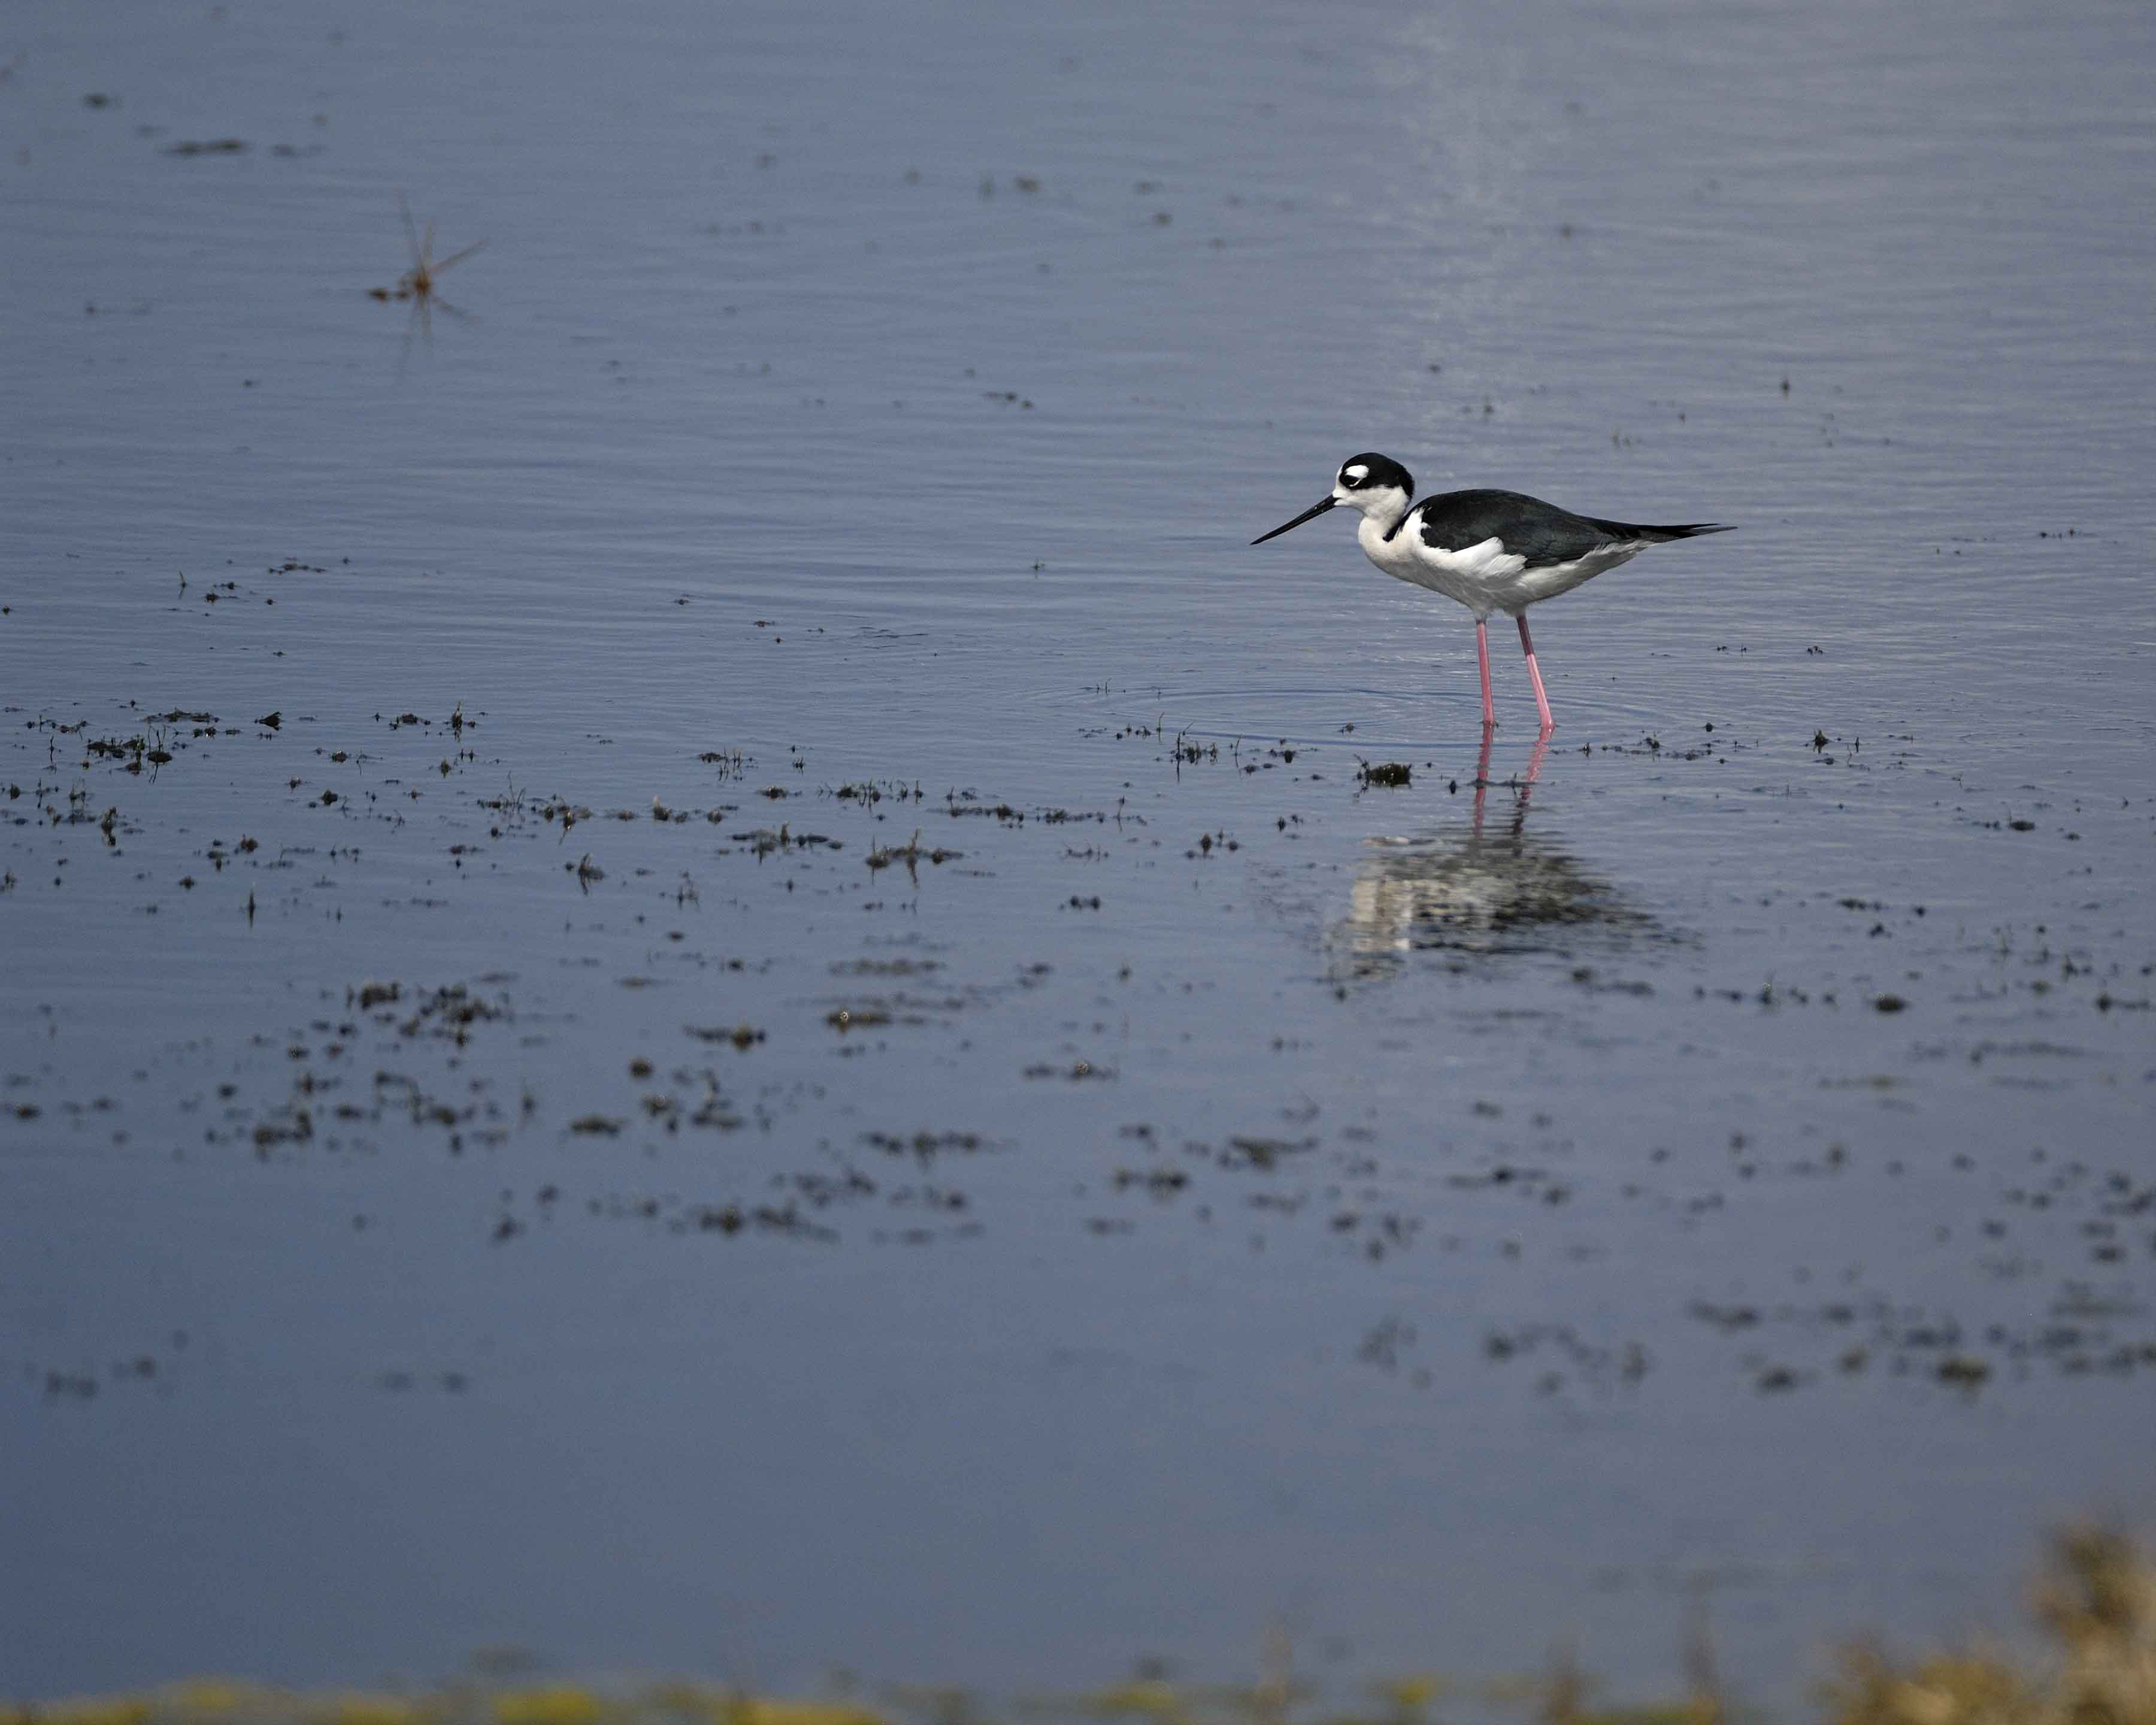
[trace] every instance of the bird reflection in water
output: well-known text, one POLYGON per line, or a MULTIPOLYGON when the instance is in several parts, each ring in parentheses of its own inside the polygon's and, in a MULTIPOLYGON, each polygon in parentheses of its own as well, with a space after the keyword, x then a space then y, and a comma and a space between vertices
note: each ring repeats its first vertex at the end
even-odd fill
POLYGON ((1349 980, 1373 980, 1394 973, 1416 953, 1452 954, 1455 970, 1496 957, 1542 953, 1567 954, 1585 935, 1652 932, 1652 919, 1625 906, 1614 886, 1592 874, 1563 850, 1527 832, 1529 800, 1547 757, 1547 737, 1537 742, 1525 775, 1493 786, 1490 776, 1491 737, 1485 731, 1469 824, 1413 838, 1373 838, 1352 890, 1349 915, 1330 932, 1337 968, 1349 980), (1494 813, 1486 807, 1493 788, 1501 793, 1501 808, 1494 813), (1502 793, 1510 789, 1511 808, 1502 809, 1502 793))

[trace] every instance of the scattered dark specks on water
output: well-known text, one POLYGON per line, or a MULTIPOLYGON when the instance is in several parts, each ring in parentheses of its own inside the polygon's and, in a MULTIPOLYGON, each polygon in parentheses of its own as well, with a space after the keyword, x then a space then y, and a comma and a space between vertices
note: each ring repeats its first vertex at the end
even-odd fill
POLYGON ((920 860, 927 860, 935 865, 957 859, 963 854, 941 846, 925 850, 920 845, 920 833, 917 828, 906 846, 874 846, 865 860, 870 870, 880 870, 896 863, 903 863, 911 873, 920 860))
POLYGON ((925 1166, 942 1153, 951 1153, 971 1154, 984 1147, 985 1142, 978 1132, 959 1131, 933 1132, 923 1130, 909 1134, 897 1134, 871 1131, 862 1133, 863 1142, 890 1156, 911 1156, 925 1166))
POLYGON ((1355 1358, 1364 1363, 1374 1365, 1389 1373, 1397 1369, 1401 1352, 1414 1346, 1418 1338, 1414 1327, 1395 1317, 1388 1317, 1365 1334, 1357 1347, 1355 1358))
POLYGON ((246 152, 251 147, 246 141, 228 137, 220 139, 182 141, 165 146, 162 152, 169 156, 190 157, 209 155, 236 155, 246 152))
POLYGON ((1905 1010, 1908 1004, 1905 999, 1895 993, 1887 993, 1876 997, 1873 1003, 1876 1010, 1882 1014, 1896 1014, 1905 1010))
POLYGON ((1189 1183, 1189 1176, 1180 1169, 1118 1168, 1112 1176, 1113 1183, 1118 1190, 1137 1187, 1158 1199, 1165 1199, 1185 1189, 1189 1183))
POLYGON ((1412 770, 1409 763, 1361 762, 1357 777, 1363 785, 1390 788, 1406 787, 1411 783, 1412 770))
POLYGON ((730 1042, 737 1049, 744 1050, 767 1040, 764 1030, 744 1023, 732 1026, 703 1027, 693 1025, 685 1026, 685 1033, 693 1038, 710 1043, 730 1042))
POLYGON ((1218 1159, 1222 1166, 1270 1171, 1284 1158, 1316 1149, 1317 1139, 1288 1140, 1273 1137, 1240 1135, 1229 1137, 1229 1150, 1221 1153, 1218 1159))

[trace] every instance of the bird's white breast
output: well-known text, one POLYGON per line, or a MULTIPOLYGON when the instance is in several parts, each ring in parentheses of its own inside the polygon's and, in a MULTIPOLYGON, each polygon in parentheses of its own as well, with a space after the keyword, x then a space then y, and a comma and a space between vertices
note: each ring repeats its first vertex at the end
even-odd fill
POLYGON ((1388 574, 1450 598, 1482 616, 1507 606, 1507 588, 1526 566, 1524 558, 1507 551, 1502 541, 1493 537, 1455 552, 1435 549, 1424 544, 1414 521, 1404 522, 1391 536, 1367 516, 1358 529, 1358 543, 1372 562, 1388 574))

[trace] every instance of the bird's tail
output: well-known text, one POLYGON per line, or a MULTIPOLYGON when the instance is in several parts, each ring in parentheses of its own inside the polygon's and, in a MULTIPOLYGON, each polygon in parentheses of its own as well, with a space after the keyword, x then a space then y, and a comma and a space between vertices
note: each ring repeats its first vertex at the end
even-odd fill
POLYGON ((1597 521, 1594 524, 1619 538, 1657 543, 1734 530, 1732 526, 1708 522, 1655 525, 1597 521))

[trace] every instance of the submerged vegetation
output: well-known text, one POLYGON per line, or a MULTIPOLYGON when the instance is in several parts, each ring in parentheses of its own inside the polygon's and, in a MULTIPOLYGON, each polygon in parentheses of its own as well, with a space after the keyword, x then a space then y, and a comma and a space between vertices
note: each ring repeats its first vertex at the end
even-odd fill
MULTIPOLYGON (((1844 1648, 1836 1676, 1819 1692, 1825 1725, 2156 1725, 2156 1562, 2116 1532, 2083 1525, 2059 1536, 2031 1601, 2042 1643, 2020 1649, 1974 1647, 1901 1660, 1873 1642, 1844 1648)), ((0 1703, 0 1725, 990 1725, 999 1708, 962 1690, 892 1690, 875 1702, 774 1700, 677 1681, 633 1689, 562 1684, 510 1688, 475 1681, 420 1693, 290 1692, 222 1680, 198 1680, 149 1692, 39 1703, 0 1703)), ((1603 1704, 1593 1681, 1564 1656, 1538 1678, 1478 1685, 1423 1675, 1373 1686, 1363 1708, 1329 1708, 1294 1678, 1285 1636, 1269 1638, 1265 1677, 1248 1686, 1192 1686, 1148 1676, 1076 1696, 1011 1702, 1013 1716, 1132 1721, 1137 1725, 1439 1725, 1455 1717, 1508 1716, 1541 1725, 1731 1725, 1758 1716, 1727 1692, 1703 1625, 1687 1647, 1686 1693, 1650 1704, 1603 1704)))

